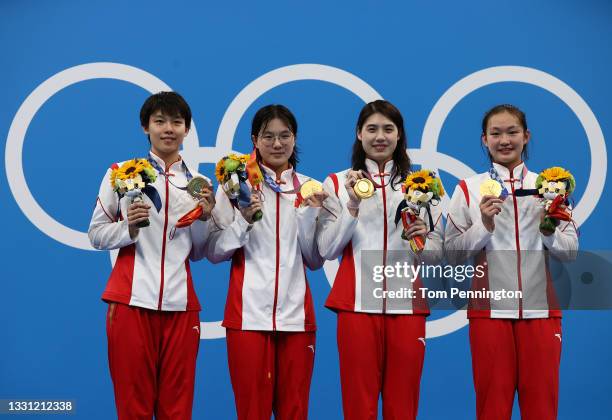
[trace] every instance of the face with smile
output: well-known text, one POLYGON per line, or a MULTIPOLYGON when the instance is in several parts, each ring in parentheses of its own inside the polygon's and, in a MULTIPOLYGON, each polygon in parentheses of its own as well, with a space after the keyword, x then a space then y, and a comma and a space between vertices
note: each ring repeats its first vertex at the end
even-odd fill
POLYGON ((252 140, 255 147, 258 151, 264 165, 277 172, 277 176, 283 171, 289 168, 289 160, 293 153, 295 145, 295 135, 287 125, 280 118, 273 118, 266 124, 262 128, 257 136, 252 136, 252 140))
POLYGON ((151 151, 168 163, 173 163, 171 161, 178 160, 179 151, 185 137, 189 130, 186 126, 185 119, 179 115, 172 116, 162 113, 159 109, 151 114, 149 120, 148 127, 143 127, 144 131, 149 137, 151 144, 151 151))
POLYGON ((375 113, 368 117, 361 128, 357 133, 357 138, 361 142, 367 158, 374 160, 380 165, 384 165, 387 161, 391 160, 399 139, 400 135, 398 128, 391 120, 380 113, 375 113))
POLYGON ((530 134, 529 130, 525 130, 517 117, 509 112, 501 112, 491 116, 487 123, 486 132, 482 134, 482 139, 483 143, 487 148, 494 162, 512 169, 522 162, 522 153, 525 146, 528 142, 530 138, 530 134))

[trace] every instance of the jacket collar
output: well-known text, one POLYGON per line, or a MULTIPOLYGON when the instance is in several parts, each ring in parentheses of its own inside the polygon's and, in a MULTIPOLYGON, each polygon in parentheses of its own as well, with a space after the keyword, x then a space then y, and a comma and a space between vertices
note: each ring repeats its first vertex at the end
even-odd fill
POLYGON ((167 168, 166 169, 164 160, 158 156, 152 151, 150 149, 149 154, 150 158, 156 162, 159 166, 162 169, 166 172, 168 172, 171 168, 175 171, 183 171, 183 161, 181 156, 179 154, 179 159, 175 162, 171 164, 169 168, 167 168))
POLYGON ((366 168, 376 185, 381 184, 387 185, 390 181, 390 178, 393 172, 394 166, 394 161, 391 159, 385 163, 383 172, 381 173, 377 162, 368 158, 366 158, 365 162, 366 168))
MULTIPOLYGON (((292 166, 290 164, 289 168, 282 172, 280 178, 280 184, 284 184, 291 185, 293 184, 293 175, 294 171, 292 166)), ((262 163, 260 163, 261 168, 275 181, 279 181, 277 178, 276 172, 262 163)), ((287 188, 282 188, 285 189, 287 188)))
POLYGON ((520 180, 526 163, 522 162, 512 170, 512 174, 505 166, 494 162, 493 167, 497 172, 503 181, 506 181, 511 179, 520 180))
MULTIPOLYGON (((380 174, 379 167, 378 163, 375 161, 368 158, 366 158, 365 163, 367 170, 371 175, 380 174)), ((394 161, 391 159, 385 163, 384 169, 383 173, 388 176, 389 175, 390 175, 393 169, 394 165, 394 161)))

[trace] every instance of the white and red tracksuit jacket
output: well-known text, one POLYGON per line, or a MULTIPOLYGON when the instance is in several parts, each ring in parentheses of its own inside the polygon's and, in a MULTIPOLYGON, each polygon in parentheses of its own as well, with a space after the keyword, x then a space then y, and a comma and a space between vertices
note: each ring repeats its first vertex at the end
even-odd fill
POLYGON ((505 318, 544 318, 561 316, 548 268, 548 259, 544 250, 554 257, 564 260, 575 259, 578 247, 577 231, 573 222, 561 222, 551 237, 540 234, 539 227, 542 210, 537 196, 516 197, 513 192, 519 188, 533 189, 538 175, 527 170, 523 162, 511 172, 503 166, 493 163, 509 194, 504 201, 501 213, 495 216, 495 228, 492 234, 483 226, 479 205, 481 200, 480 185, 491 176, 486 172, 460 181, 452 196, 447 218, 445 237, 446 256, 453 262, 461 262, 470 257, 475 257, 474 264, 486 264, 485 275, 481 280, 474 277, 472 288, 478 290, 484 289, 492 291, 523 291, 522 299, 489 299, 474 301, 468 310, 468 317, 505 318))
MULTIPOLYGON (((224 191, 219 187, 217 191, 210 236, 207 248, 207 257, 212 263, 232 259, 229 286, 222 326, 232 329, 272 331, 314 331, 316 327, 312 297, 306 276, 305 265, 314 270, 320 268, 323 262, 316 249, 315 234, 316 220, 319 208, 299 207, 301 199, 295 194, 277 193, 262 181, 263 218, 250 226, 237 209, 233 207, 224 191)), ((288 169, 281 174, 280 187, 282 191, 290 191, 310 178, 288 169)), ((276 180, 276 174, 262 164, 262 169, 276 180)))
POLYGON ((110 175, 113 165, 106 173, 101 184, 97 201, 89 227, 89 237, 93 247, 102 250, 120 249, 117 259, 102 297, 105 301, 122 303, 145 308, 166 311, 200 311, 200 306, 194 290, 189 261, 203 258, 205 254, 205 244, 207 239, 209 222, 196 221, 189 227, 174 229, 177 220, 195 207, 196 203, 187 192, 176 187, 185 187, 188 181, 186 170, 194 176, 203 176, 188 169, 183 160, 179 160, 166 169, 163 160, 150 152, 150 156, 167 175, 158 175, 153 185, 158 192, 161 200, 161 207, 158 213, 153 202, 143 193, 144 202, 151 206, 149 213, 150 226, 142 228, 134 239, 130 238, 127 220, 127 209, 130 204, 128 197, 119 198, 117 193, 113 191, 110 181, 110 175))
MULTIPOLYGON (((375 265, 393 266, 398 262, 412 264, 417 261, 409 246, 409 242, 401 238, 403 227, 401 221, 396 225, 394 221, 397 207, 404 198, 400 183, 393 187, 389 184, 393 170, 393 161, 387 162, 383 173, 379 172, 378 163, 366 158, 366 167, 372 178, 382 188, 376 188, 373 196, 361 201, 357 218, 351 215, 346 207, 349 197, 344 185, 349 169, 330 175, 324 182, 324 189, 331 195, 324 203, 336 217, 325 211, 320 212, 317 229, 317 241, 320 254, 329 261, 343 256, 331 291, 325 304, 329 309, 359 312, 399 314, 429 314, 428 307, 417 292, 418 303, 408 298, 399 308, 395 305, 387 305, 383 298, 379 308, 362 307, 362 268, 366 266, 368 271, 375 265), (370 257, 365 262, 362 258, 362 251, 379 251, 375 260, 370 257), (402 251, 390 253, 388 251, 402 251)), ((427 234, 423 256, 427 263, 434 264, 439 262, 443 254, 443 231, 441 219, 441 210, 435 206, 431 206, 432 217, 434 224, 433 230, 427 234)), ((419 278, 414 283, 406 282, 415 290, 423 285, 419 278)), ((423 210, 420 215, 430 229, 428 218, 423 210)), ((370 281, 371 273, 363 273, 365 281, 370 281)))

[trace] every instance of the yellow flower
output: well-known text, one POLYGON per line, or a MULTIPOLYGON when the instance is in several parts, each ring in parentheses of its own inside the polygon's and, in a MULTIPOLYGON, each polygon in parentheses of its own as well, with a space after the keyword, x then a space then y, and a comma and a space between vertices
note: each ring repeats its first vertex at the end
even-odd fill
POLYGON ((153 167, 147 159, 142 158, 138 160, 139 165, 141 165, 143 169, 155 170, 154 169, 153 167))
POLYGON ((117 180, 122 180, 133 179, 140 175, 146 183, 154 182, 156 177, 156 171, 147 159, 140 159, 133 159, 125 162, 119 167, 112 170, 110 176, 110 181, 113 188, 117 190, 117 180))
POLYGON ((134 159, 126 162, 119 168, 118 173, 118 177, 123 180, 130 179, 135 177, 144 169, 142 164, 138 160, 134 159))
POLYGON ((125 162, 121 167, 113 170, 111 174, 111 181, 114 187, 116 179, 124 180, 128 179, 132 179, 144 171, 144 164, 137 159, 133 159, 125 162))
POLYGON ((246 164, 247 163, 250 156, 251 155, 243 155, 233 154, 233 153, 228 155, 228 158, 234 160, 238 161, 244 164, 246 164))
POLYGON ((225 159, 221 159, 217 164, 215 170, 215 175, 219 183, 223 183, 224 181, 225 173, 225 169, 224 165, 225 163, 225 159))
POLYGON ((431 185, 435 181, 428 170, 420 170, 410 174, 407 178, 404 184, 406 190, 411 189, 425 190, 425 191, 429 190, 431 185))
POLYGON ((542 171, 541 175, 548 181, 555 181, 567 179, 571 177, 571 175, 568 171, 561 167, 552 167, 542 171))
POLYGON ((112 189, 116 189, 116 182, 118 170, 118 168, 111 170, 110 178, 111 186, 114 188, 112 189))

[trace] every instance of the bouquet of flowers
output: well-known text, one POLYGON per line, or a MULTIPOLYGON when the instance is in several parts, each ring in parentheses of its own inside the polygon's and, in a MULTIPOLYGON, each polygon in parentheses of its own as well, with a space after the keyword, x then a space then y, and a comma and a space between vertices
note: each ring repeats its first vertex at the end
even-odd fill
POLYGON ((567 207, 569 205, 568 196, 575 190, 575 180, 572 174, 562 167, 550 167, 541 172, 536 180, 536 188, 541 199, 541 203, 545 210, 545 215, 543 220, 540 225, 540 230, 551 233, 553 233, 561 220, 570 221, 571 217, 567 207))
MULTIPOLYGON (((255 158, 255 152, 249 155, 230 154, 224 157, 217 163, 215 173, 217 179, 232 204, 238 209, 248 207, 251 203, 251 190, 247 183, 247 179, 253 188, 263 181, 263 176, 255 158)), ((258 221, 264 216, 261 210, 255 213, 253 220, 258 221)))
POLYGON ((426 169, 422 169, 408 175, 402 187, 404 194, 404 199, 397 208, 395 222, 397 224, 401 218, 404 229, 402 233, 402 238, 408 240, 412 251, 416 253, 422 251, 425 245, 425 236, 416 236, 410 239, 407 238, 405 232, 418 217, 422 208, 424 208, 428 211, 430 229, 433 229, 433 222, 430 209, 430 205, 437 205, 442 197, 445 193, 441 181, 437 176, 435 172, 426 169))
MULTIPOLYGON (((129 197, 132 203, 143 201, 142 193, 145 188, 156 180, 157 173, 148 160, 142 158, 138 159, 135 158, 127 161, 120 166, 112 169, 110 180, 113 190, 117 192, 120 197, 125 196, 129 197)), ((147 227, 150 223, 148 219, 139 223, 137 227, 147 227)))

